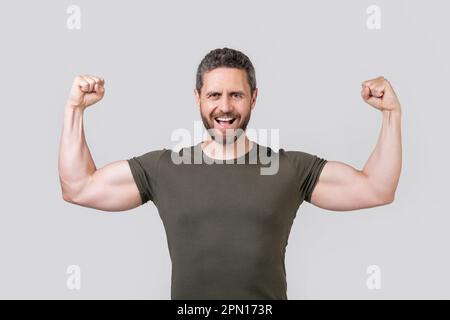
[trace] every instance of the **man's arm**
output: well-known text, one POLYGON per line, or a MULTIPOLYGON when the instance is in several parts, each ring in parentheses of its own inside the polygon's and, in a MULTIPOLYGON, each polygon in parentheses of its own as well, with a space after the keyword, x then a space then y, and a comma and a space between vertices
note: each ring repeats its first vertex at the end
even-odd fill
POLYGON ((59 153, 59 175, 63 199, 74 204, 106 211, 123 211, 142 205, 139 192, 133 178, 129 165, 126 160, 117 161, 107 165, 100 169, 96 168, 85 139, 83 124, 83 113, 86 108, 102 99, 104 92, 104 80, 94 76, 87 75, 75 77, 68 100, 65 106, 63 127, 59 153))
POLYGON ((393 202, 400 176, 402 161, 401 128, 401 107, 393 89, 388 81, 382 77, 364 82, 361 94, 365 101, 382 112, 383 121, 379 139, 374 150, 362 170, 358 170, 347 164, 336 161, 328 161, 325 165, 311 196, 311 203, 319 207, 335 211, 347 211, 384 205, 393 202))

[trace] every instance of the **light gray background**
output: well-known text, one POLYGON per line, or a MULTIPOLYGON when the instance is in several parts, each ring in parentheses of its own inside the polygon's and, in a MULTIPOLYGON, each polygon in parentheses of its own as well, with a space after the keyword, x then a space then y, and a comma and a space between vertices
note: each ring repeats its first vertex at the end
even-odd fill
POLYGON ((106 298, 169 299, 171 267, 164 228, 152 202, 128 212, 109 213, 73 205, 62 200, 58 178, 57 161, 64 106, 73 77, 81 72, 99 75, 106 79, 106 95, 103 101, 87 110, 85 116, 86 138, 97 167, 159 148, 175 146, 169 135, 177 128, 193 129, 193 122, 200 119, 193 95, 195 72, 202 57, 212 49, 226 46, 241 50, 250 57, 256 67, 259 95, 249 128, 280 128, 280 146, 286 149, 300 150, 362 168, 376 144, 382 121, 381 113, 360 99, 360 82, 382 74, 391 81, 402 103, 403 168, 395 202, 387 206, 348 212, 331 212, 303 203, 294 222, 287 249, 286 261, 289 299, 342 298, 378 299, 383 298, 450 298, 450 283, 448 187, 449 85, 449 4, 445 1, 178 1, 2 1, 0 12, 1 56, 0 62, 1 132, 0 298, 106 298), (81 266, 81 291, 71 291, 66 288, 66 267, 73 264, 81 266), (366 267, 373 264, 381 267, 381 290, 369 290, 366 286, 366 267), (371 3, 381 6, 381 30, 368 30, 366 9, 371 3), (81 30, 66 29, 67 8, 71 3, 81 7, 81 30))

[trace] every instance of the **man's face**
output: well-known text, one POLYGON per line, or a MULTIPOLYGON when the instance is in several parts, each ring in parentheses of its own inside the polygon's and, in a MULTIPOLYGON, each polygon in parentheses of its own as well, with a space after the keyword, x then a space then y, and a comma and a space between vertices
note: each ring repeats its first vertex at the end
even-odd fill
POLYGON ((200 93, 195 89, 194 90, 197 102, 200 108, 201 117, 204 125, 214 140, 223 143, 232 143, 245 131, 250 118, 251 112, 255 105, 257 94, 257 88, 252 94, 247 79, 246 71, 242 69, 221 67, 212 70, 204 74, 203 79, 203 86, 200 93))

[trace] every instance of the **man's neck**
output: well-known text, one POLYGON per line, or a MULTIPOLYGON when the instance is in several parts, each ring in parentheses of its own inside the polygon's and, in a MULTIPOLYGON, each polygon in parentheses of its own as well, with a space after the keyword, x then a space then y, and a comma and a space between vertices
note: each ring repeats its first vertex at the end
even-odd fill
POLYGON ((223 160, 233 159, 241 157, 247 153, 253 148, 254 142, 250 141, 244 133, 233 143, 229 144, 222 144, 215 141, 211 139, 210 140, 202 141, 201 146, 204 153, 209 157, 214 159, 223 160))

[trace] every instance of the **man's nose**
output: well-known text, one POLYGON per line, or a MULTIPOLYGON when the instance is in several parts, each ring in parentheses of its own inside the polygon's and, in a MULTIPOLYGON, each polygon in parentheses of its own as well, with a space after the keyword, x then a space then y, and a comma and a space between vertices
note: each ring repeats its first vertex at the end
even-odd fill
POLYGON ((223 96, 220 102, 220 109, 223 113, 227 113, 232 111, 233 109, 232 103, 230 98, 226 95, 223 95, 223 96))

